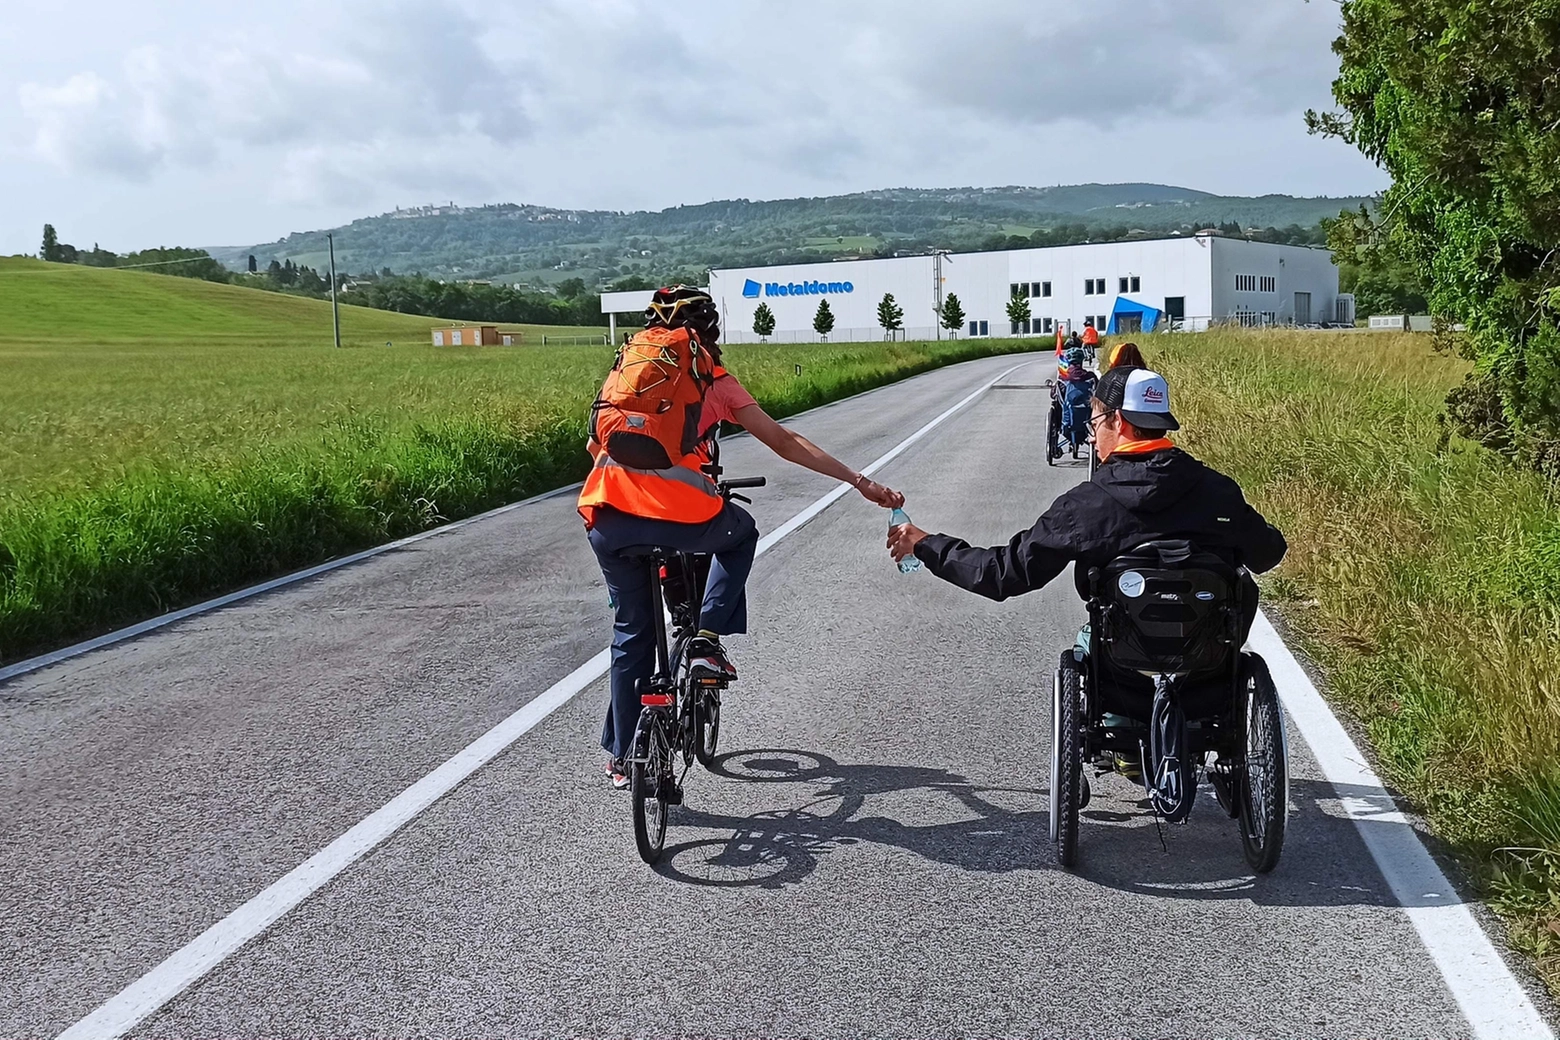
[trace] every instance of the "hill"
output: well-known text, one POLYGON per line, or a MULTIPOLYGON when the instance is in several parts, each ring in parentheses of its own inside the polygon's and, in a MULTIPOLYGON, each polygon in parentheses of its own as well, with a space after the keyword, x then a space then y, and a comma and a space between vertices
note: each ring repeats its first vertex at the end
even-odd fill
MULTIPOLYGON (((1320 219, 1370 201, 1362 198, 1233 197, 1159 184, 1132 184, 936 189, 897 188, 837 196, 766 201, 726 200, 649 212, 566 210, 533 205, 429 206, 360 219, 334 231, 339 265, 356 273, 389 269, 444 277, 546 285, 579 276, 591 286, 632 275, 656 278, 718 266, 741 266, 945 248, 974 249, 1012 245, 1014 237, 1039 244, 1168 232, 1237 223, 1243 228, 1286 228, 1291 240, 1320 241, 1313 229, 1320 219)), ((325 263, 326 231, 295 233, 268 245, 212 249, 212 255, 237 268, 252 253, 263 267, 273 259, 317 267, 325 263)))

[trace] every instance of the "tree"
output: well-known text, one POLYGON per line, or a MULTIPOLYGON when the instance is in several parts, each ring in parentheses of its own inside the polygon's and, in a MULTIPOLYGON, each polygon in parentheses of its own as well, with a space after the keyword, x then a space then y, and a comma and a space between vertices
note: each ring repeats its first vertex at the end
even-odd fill
POLYGON ((950 292, 945 299, 939 317, 941 327, 955 334, 964 326, 966 315, 956 294, 950 292))
MULTIPOLYGON (((776 325, 775 315, 766 302, 761 302, 754 312, 753 332, 766 340, 774 332, 776 325)), ((832 314, 830 324, 832 329, 832 314)))
POLYGON ((885 331, 885 338, 892 338, 894 333, 903 327, 903 310, 895 301, 894 296, 890 293, 885 293, 877 308, 877 317, 880 325, 885 331))
POLYGON ((41 259, 51 262, 60 262, 61 254, 56 231, 52 224, 46 223, 43 228, 42 247, 39 255, 41 259))
POLYGON ((1018 334, 1022 331, 1026 331, 1027 324, 1031 319, 1031 311, 1027 292, 1018 291, 1013 293, 1006 307, 1007 315, 1011 324, 1011 330, 1013 334, 1018 334))
POLYGON ((813 327, 820 336, 826 339, 834 327, 835 319, 826 298, 821 299, 813 320, 813 327))
POLYGON ((582 278, 572 277, 559 282, 556 288, 557 295, 564 299, 573 300, 586 294, 586 283, 582 278))
POLYGON ((1467 331, 1451 341, 1476 363, 1472 377, 1448 398, 1450 416, 1457 430, 1523 458, 1560 478, 1560 133, 1560 90, 1553 89, 1554 70, 1560 66, 1560 26, 1551 4, 1529 0, 1343 0, 1343 35, 1333 44, 1341 67, 1332 89, 1340 111, 1306 115, 1311 132, 1342 138, 1384 168, 1394 180, 1375 209, 1381 215, 1360 231, 1366 246, 1425 275, 1429 310, 1442 322, 1461 322, 1467 331))

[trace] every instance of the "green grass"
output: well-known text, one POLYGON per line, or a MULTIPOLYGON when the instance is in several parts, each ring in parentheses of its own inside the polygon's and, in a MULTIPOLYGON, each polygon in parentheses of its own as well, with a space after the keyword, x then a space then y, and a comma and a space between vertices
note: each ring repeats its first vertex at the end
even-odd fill
POLYGON ((1140 341, 1151 365, 1162 366, 1170 379, 1186 448, 1240 480, 1250 499, 1285 531, 1291 551, 1266 584, 1268 598, 1325 672, 1332 698, 1365 726, 1387 778, 1425 812, 1437 832, 1471 865, 1552 987, 1560 988, 1560 631, 1560 505, 1540 478, 1486 450, 1445 435, 1438 417, 1446 394, 1468 370, 1462 361, 1433 353, 1427 337, 1396 334, 1270 332, 1146 336, 1140 341))
MULTIPOLYGON (((427 341, 432 320, 357 309, 344 310, 345 350, 330 347, 328 307, 316 301, 142 273, 0 260, 0 589, 0 660, 10 660, 241 586, 568 483, 584 473, 584 415, 612 355, 606 346, 434 348, 427 341)), ((1033 348, 1017 341, 978 340, 940 343, 732 347, 725 360, 773 414, 782 416, 943 364, 996 352, 1033 348)))

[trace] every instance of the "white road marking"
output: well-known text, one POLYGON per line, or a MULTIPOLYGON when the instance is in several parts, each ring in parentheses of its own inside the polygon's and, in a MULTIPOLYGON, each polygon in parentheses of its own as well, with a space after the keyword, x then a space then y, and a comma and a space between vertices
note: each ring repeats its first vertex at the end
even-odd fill
POLYGON ((1553 1033, 1474 916, 1440 868, 1287 646, 1264 616, 1257 617, 1249 643, 1267 660, 1283 701, 1393 893, 1413 925, 1478 1040, 1555 1040, 1553 1033))
MULTIPOLYGON (((116 1040, 158 1010, 367 853, 445 795, 605 673, 609 665, 609 650, 603 650, 325 847, 59 1035, 58 1040, 116 1040)), ((931 420, 861 472, 871 475, 1028 361, 1012 366, 931 420)), ((758 542, 757 554, 764 552, 820 514, 852 488, 842 483, 758 542)))

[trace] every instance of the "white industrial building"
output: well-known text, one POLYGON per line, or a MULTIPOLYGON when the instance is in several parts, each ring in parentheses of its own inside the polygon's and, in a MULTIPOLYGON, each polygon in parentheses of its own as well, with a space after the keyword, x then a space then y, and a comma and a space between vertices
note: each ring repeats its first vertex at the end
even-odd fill
MULTIPOLYGON (((947 294, 957 294, 965 316, 961 336, 1050 335, 1060 325, 1079 330, 1090 320, 1107 333, 1147 331, 1162 323, 1193 331, 1228 322, 1250 325, 1353 324, 1353 299, 1338 292, 1338 271, 1326 249, 1262 243, 1203 234, 1192 236, 1043 248, 942 254, 711 271, 709 288, 722 313, 723 342, 755 342, 754 311, 766 303, 777 320, 770 342, 817 342, 813 319, 823 298, 836 318, 830 342, 882 340, 877 307, 885 294, 892 294, 903 312, 904 338, 931 340, 945 335, 936 316, 947 294), (1009 322, 1007 304, 1015 293, 1027 297, 1032 318, 1020 325, 1009 322)), ((612 293, 601 296, 604 315, 640 311, 648 303, 649 293, 612 293)))

